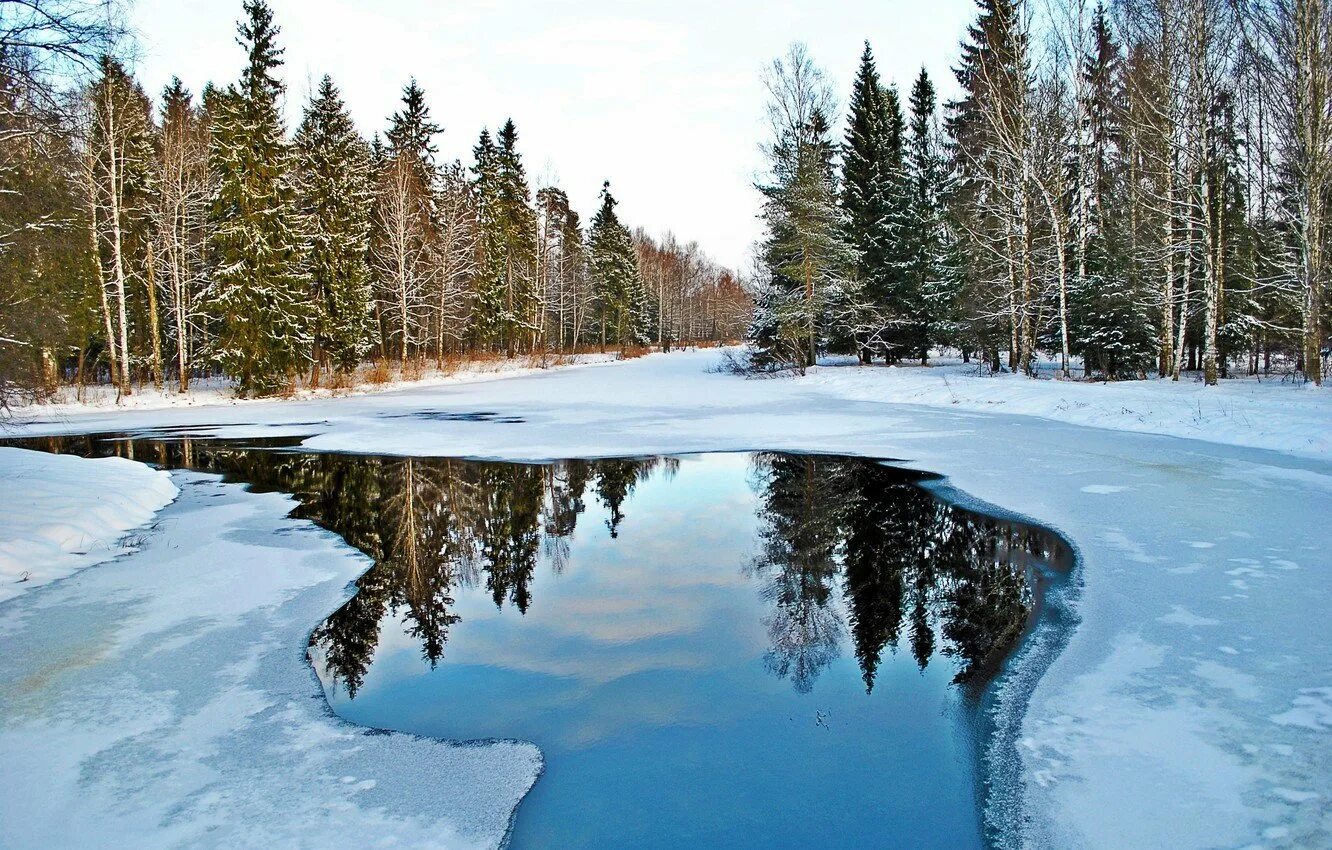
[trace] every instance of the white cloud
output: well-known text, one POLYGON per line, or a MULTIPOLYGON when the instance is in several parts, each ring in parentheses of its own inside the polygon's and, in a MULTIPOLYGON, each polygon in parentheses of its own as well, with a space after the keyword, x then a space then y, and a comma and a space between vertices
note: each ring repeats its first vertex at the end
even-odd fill
MULTIPOLYGON (((750 244, 760 235, 758 196, 751 186, 758 169, 763 94, 759 71, 792 40, 804 40, 831 74, 844 100, 865 37, 872 40, 882 73, 905 90, 924 62, 943 93, 953 87, 948 67, 975 6, 968 0, 921 3, 904 0, 772 4, 754 0, 692 0, 492 2, 430 2, 426 0, 271 0, 286 49, 289 122, 295 124, 308 91, 323 73, 332 73, 365 134, 379 130, 397 106, 402 85, 414 75, 426 91, 435 119, 446 127, 440 142, 442 155, 467 159, 480 129, 514 117, 530 176, 555 172, 584 215, 592 213, 602 180, 610 179, 628 222, 694 240, 729 266, 745 267, 750 244)), ((139 72, 148 91, 158 92, 174 73, 197 93, 209 79, 223 84, 237 77, 244 58, 233 40, 241 2, 184 3, 177 0, 138 0, 132 14, 144 37, 139 72)))

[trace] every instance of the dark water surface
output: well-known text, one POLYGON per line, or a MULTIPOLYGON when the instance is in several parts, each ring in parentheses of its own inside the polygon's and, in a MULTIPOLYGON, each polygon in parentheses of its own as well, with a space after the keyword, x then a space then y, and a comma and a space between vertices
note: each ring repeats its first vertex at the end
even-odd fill
POLYGON ((1041 528, 983 515, 943 501, 922 484, 924 475, 857 458, 760 453, 523 464, 300 452, 287 441, 80 438, 22 441, 29 447, 94 455, 126 454, 170 468, 189 467, 297 497, 297 514, 335 532, 375 561, 348 602, 313 631, 310 653, 333 709, 354 723, 452 739, 516 738, 535 742, 545 752, 546 772, 519 808, 511 845, 516 848, 637 847, 980 847, 978 759, 985 689, 1032 622, 1043 583, 1062 579, 1071 558, 1060 538, 1041 528))

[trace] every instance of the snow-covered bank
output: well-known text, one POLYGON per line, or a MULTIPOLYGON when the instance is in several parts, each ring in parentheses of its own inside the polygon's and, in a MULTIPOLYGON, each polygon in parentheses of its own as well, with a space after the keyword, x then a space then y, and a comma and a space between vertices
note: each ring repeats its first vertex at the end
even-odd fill
POLYGON ((369 566, 365 557, 309 522, 284 518, 295 502, 279 494, 255 494, 205 475, 177 472, 182 491, 136 553, 0 606, 0 645, 6 647, 0 685, 0 844, 8 848, 356 847, 383 846, 433 848, 495 847, 504 839, 513 810, 541 771, 541 755, 533 745, 513 742, 456 745, 400 734, 376 734, 333 717, 303 651, 311 628, 346 598, 348 582, 369 566))
POLYGON ((1108 383, 1032 379, 1020 374, 991 375, 971 365, 949 362, 940 365, 891 367, 842 365, 817 367, 796 382, 820 387, 843 398, 1024 415, 1098 428, 1183 437, 1217 443, 1288 452, 1311 457, 1332 458, 1332 387, 1285 383, 1280 380, 1230 379, 1210 388, 1187 374, 1178 382, 1157 379, 1108 383))
MULTIPOLYGON (((1179 381, 1153 380, 1106 383, 1053 380, 1047 367, 1039 380, 1016 374, 992 375, 976 366, 942 358, 931 367, 862 367, 843 357, 813 369, 803 377, 786 376, 748 384, 772 384, 771 391, 747 390, 742 395, 816 391, 830 398, 1028 416, 1096 428, 1179 437, 1227 445, 1280 451, 1311 458, 1332 459, 1332 386, 1297 385, 1280 379, 1232 378, 1206 388, 1196 376, 1186 375, 1179 381)), ((224 385, 205 385, 186 396, 145 390, 117 405, 114 394, 104 387, 82 404, 70 401, 18 408, 11 425, 24 434, 57 434, 193 424, 231 424, 280 421, 299 422, 377 409, 410 409, 415 401, 457 386, 550 376, 581 367, 630 367, 633 374, 642 372, 641 363, 677 363, 684 370, 720 368, 723 348, 646 355, 638 360, 616 360, 614 354, 571 355, 538 367, 525 358, 471 363, 451 373, 427 373, 420 380, 361 385, 350 391, 305 390, 286 400, 237 400, 224 385)), ((606 404, 615 400, 605 394, 596 400, 606 404)))
POLYGON ((126 534, 146 523, 178 494, 168 474, 122 458, 90 459, 0 447, 0 603, 47 583, 132 550, 126 534))

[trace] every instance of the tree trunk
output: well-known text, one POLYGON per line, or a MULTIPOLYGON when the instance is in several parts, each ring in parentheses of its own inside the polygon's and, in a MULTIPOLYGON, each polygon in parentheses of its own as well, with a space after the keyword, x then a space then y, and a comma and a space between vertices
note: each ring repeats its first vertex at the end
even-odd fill
POLYGON ((160 392, 163 388, 163 364, 159 315, 156 290, 157 290, 154 253, 151 241, 147 244, 146 263, 146 282, 149 310, 149 331, 151 338, 151 353, 150 374, 155 387, 160 392))

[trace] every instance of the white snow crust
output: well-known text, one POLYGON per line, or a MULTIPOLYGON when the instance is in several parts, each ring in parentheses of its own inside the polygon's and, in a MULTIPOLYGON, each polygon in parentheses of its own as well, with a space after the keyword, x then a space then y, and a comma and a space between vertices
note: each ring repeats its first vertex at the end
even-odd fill
POLYGON ((0 603, 47 583, 132 550, 127 534, 149 522, 156 512, 176 497, 177 491, 168 474, 122 458, 86 459, 74 456, 59 456, 0 446, 0 603))

